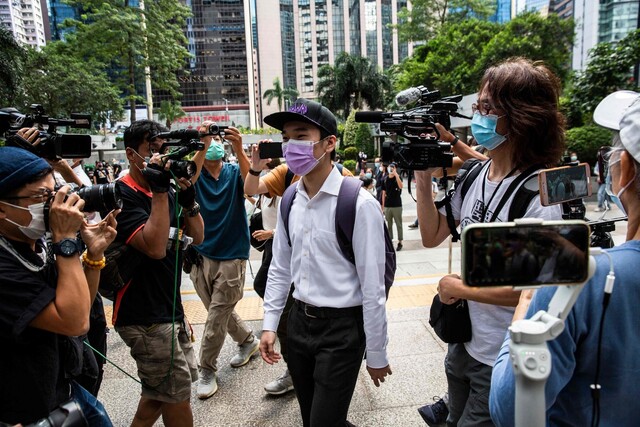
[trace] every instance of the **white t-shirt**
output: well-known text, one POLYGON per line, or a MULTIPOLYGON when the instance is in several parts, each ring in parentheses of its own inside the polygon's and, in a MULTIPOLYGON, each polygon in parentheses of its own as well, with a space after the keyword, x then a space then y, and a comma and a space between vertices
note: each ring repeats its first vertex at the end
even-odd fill
POLYGON ((260 202, 262 214, 263 228, 265 230, 272 230, 276 229, 278 211, 281 197, 277 196, 275 203, 271 206, 273 199, 268 197, 265 195, 261 195, 261 200, 260 202))
MULTIPOLYGON (((467 351, 474 359, 492 367, 498 354, 506 332, 511 322, 515 307, 500 306, 472 301, 468 301, 470 315, 472 327, 472 339, 464 345, 467 351)), ((459 191, 455 194, 451 201, 452 212, 455 219, 460 221, 461 229, 470 223, 489 222, 506 191, 518 175, 512 176, 503 180, 501 185, 488 179, 488 165, 485 161, 479 174, 469 188, 463 202, 459 191), (481 218, 484 204, 490 202, 483 222, 481 218), (485 184, 483 193, 483 180, 485 184)), ((541 205, 539 197, 534 197, 526 211, 524 218, 540 218, 544 220, 562 220, 561 204, 547 207, 541 205)), ((496 217, 496 222, 507 222, 510 208, 516 190, 508 199, 496 217)), ((445 208, 441 207, 440 212, 446 216, 445 208)))

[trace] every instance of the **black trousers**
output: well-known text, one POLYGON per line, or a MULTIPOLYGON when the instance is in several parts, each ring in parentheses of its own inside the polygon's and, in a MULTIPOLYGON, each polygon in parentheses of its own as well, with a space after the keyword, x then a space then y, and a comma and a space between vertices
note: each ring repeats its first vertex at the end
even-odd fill
POLYGON ((260 267, 258 271, 255 276, 253 285, 256 292, 260 297, 260 298, 264 299, 269 268, 272 260, 272 251, 273 239, 269 239, 264 242, 262 257, 262 262, 260 267))
POLYGON ((339 427, 351 425, 346 419, 365 350, 365 337, 361 308, 305 310, 302 303, 296 301, 289 315, 288 328, 288 365, 300 407, 304 427, 339 427), (311 318, 307 313, 316 316, 311 318))

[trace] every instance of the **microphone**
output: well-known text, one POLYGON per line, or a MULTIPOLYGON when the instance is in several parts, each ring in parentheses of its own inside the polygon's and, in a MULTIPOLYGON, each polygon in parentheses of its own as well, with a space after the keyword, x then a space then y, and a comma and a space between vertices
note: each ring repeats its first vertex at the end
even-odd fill
POLYGON ((387 113, 378 111, 362 111, 355 113, 355 121, 362 123, 380 123, 387 117, 391 114, 387 113))
POLYGON ((415 102, 422 99, 423 91, 419 88, 425 88, 422 86, 416 87, 409 88, 399 92, 396 96, 395 99, 396 104, 401 107, 415 102))

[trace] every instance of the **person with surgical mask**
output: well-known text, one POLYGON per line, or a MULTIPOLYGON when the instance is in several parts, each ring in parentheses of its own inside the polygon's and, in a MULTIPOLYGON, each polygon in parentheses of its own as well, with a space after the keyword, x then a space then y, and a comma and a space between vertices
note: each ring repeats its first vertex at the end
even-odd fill
MULTIPOLYGON (((562 333, 547 343, 552 365, 545 387, 546 425, 569 424, 579 426, 599 424, 605 426, 637 426, 637 397, 640 393, 640 366, 637 355, 640 350, 640 329, 638 325, 638 307, 640 303, 640 283, 637 266, 640 262, 640 94, 632 91, 617 91, 603 99, 594 111, 594 122, 616 132, 611 146, 601 149, 602 166, 608 170, 607 192, 621 203, 622 209, 628 216, 626 242, 606 250, 608 256, 595 256, 595 271, 586 283, 566 319, 562 333)), ((514 410, 515 379, 509 351, 510 340, 507 336, 494 367, 491 389, 490 402, 492 419, 499 426, 515 426, 514 410)), ((543 287, 533 293, 523 294, 515 319, 530 318, 541 310, 546 310, 556 291, 556 287, 543 287)))
MULTIPOLYGON (((463 198, 459 191, 452 197, 450 205, 453 223, 462 228, 471 223, 507 221, 513 195, 527 178, 535 177, 537 170, 556 165, 564 152, 564 118, 559 110, 560 81, 544 64, 523 58, 512 58, 487 69, 480 83, 477 101, 472 107, 471 131, 478 144, 486 148, 488 159, 479 165, 480 171, 463 198), (506 192, 517 179, 523 179, 512 191, 506 192)), ((447 424, 462 426, 491 425, 488 401, 492 368, 519 299, 519 293, 509 288, 470 288, 464 285, 459 275, 446 275, 439 283, 439 296, 442 303, 451 305, 462 299, 467 299, 471 319, 472 335, 470 342, 449 344, 445 366, 449 394, 447 424)), ((451 234, 447 219, 446 207, 437 209, 433 200, 431 182, 435 169, 416 172, 417 210, 423 246, 436 248, 451 234)), ((525 217, 561 220, 562 213, 559 205, 546 207, 541 205, 539 197, 534 197, 528 205, 525 217)), ((442 138, 456 147, 461 144, 447 131, 442 138)))
MULTIPOLYGON (((101 269, 105 264, 104 251, 116 236, 116 211, 97 224, 87 224, 82 210, 85 202, 66 185, 55 191, 55 182, 52 169, 48 162, 25 149, 13 147, 0 147, 0 334, 4 349, 0 354, 0 375, 2 382, 0 393, 0 423, 29 425, 47 417, 52 412, 72 398, 83 402, 87 401, 88 392, 71 379, 73 370, 81 368, 75 353, 69 350, 70 340, 87 332, 91 305, 97 293, 101 269), (44 242, 45 233, 50 233, 51 248, 49 254, 44 242)), ((101 404, 97 402, 86 409, 85 416, 92 425, 112 425, 101 404)))
POLYGON ((283 214, 279 216, 264 301, 264 318, 260 349, 263 360, 270 364, 278 363, 283 356, 275 349, 276 331, 290 292, 294 301, 288 320, 288 366, 298 401, 304 426, 327 426, 350 425, 346 419, 366 348, 367 372, 377 387, 391 372, 386 350, 387 334, 384 286, 385 244, 382 212, 376 200, 361 186, 357 195, 353 248, 355 262, 349 261, 340 251, 334 225, 337 199, 343 180, 343 176, 330 160, 337 144, 337 122, 333 113, 319 103, 302 98, 295 101, 288 110, 266 116, 264 122, 282 132, 284 156, 290 169, 302 178, 288 189, 289 194, 295 194, 289 214, 288 227, 284 225, 283 214))

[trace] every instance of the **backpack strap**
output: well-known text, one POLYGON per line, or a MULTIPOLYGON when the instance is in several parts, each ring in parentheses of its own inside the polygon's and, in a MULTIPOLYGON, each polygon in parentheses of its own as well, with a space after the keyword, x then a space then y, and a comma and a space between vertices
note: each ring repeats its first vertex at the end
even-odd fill
POLYGON ((481 171, 483 163, 480 159, 473 158, 465 161, 458 171, 455 179, 453 188, 449 191, 443 199, 435 203, 436 208, 438 209, 443 206, 445 207, 447 224, 451 233, 453 242, 456 242, 460 240, 460 235, 457 229, 452 212, 451 203, 451 199, 460 186, 461 197, 464 198, 469 188, 481 171))
POLYGON ((538 173, 534 173, 524 180, 523 184, 521 186, 516 192, 509 211, 508 221, 512 221, 515 219, 524 217, 527 209, 532 200, 539 195, 538 173))
POLYGON ((335 213, 335 227, 338 244, 342 253, 351 263, 355 264, 355 257, 352 244, 353 234, 355 223, 357 198, 363 183, 358 178, 348 177, 344 177, 340 187, 335 213))
POLYGON ((294 174, 291 170, 287 168, 287 171, 285 175, 285 187, 284 185, 285 190, 290 187, 290 186, 295 175, 294 174))
POLYGON ((293 202, 297 194, 297 181, 295 185, 291 185, 287 187, 282 197, 280 205, 280 214, 282 218, 285 232, 289 246, 291 247, 291 242, 289 228, 289 216, 293 202))
MULTIPOLYGON (((532 173, 542 168, 538 165, 533 165, 517 176, 507 189, 493 213, 491 218, 489 222, 494 222, 501 210, 504 206, 512 194, 516 193, 516 196, 514 196, 514 200, 520 190, 519 185, 530 178, 532 173)), ((524 208, 526 211, 526 206, 524 208)))

